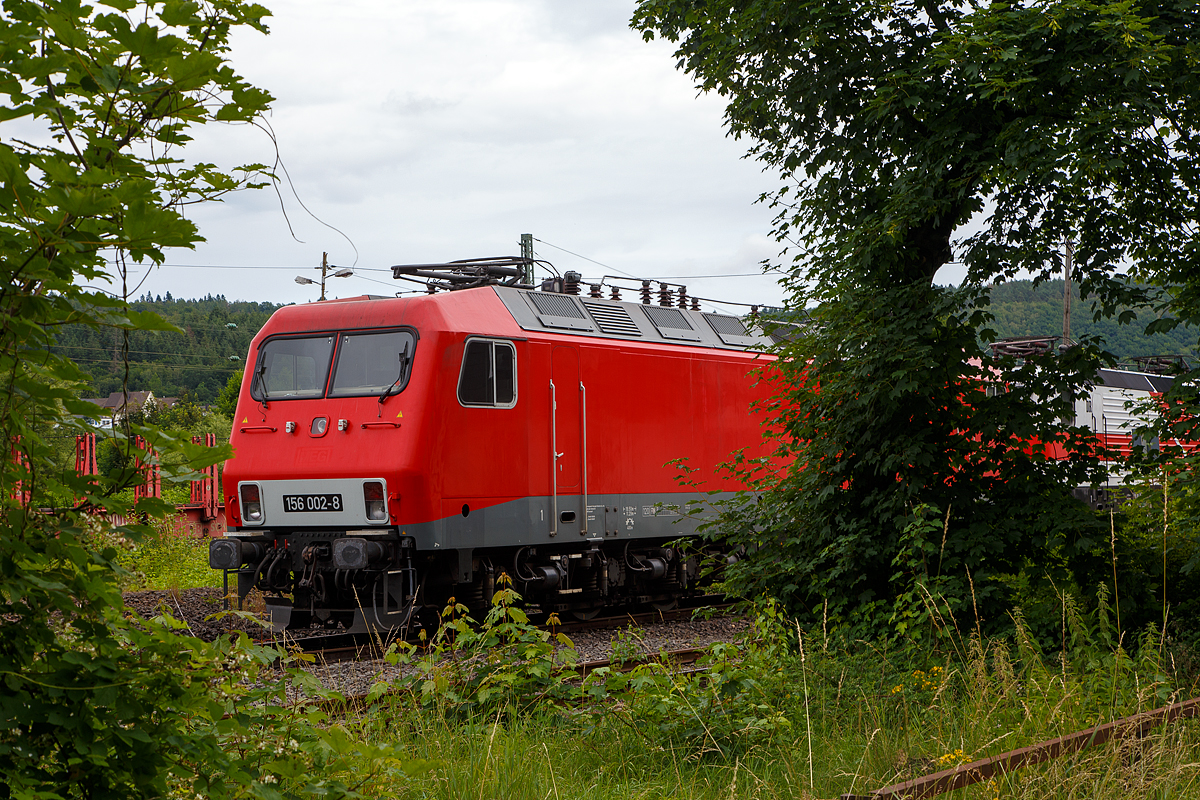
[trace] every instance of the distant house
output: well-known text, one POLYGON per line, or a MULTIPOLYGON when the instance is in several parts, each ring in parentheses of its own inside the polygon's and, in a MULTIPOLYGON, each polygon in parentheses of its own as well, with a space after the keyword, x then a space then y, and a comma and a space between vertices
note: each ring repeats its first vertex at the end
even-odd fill
POLYGON ((97 421, 100 427, 111 427, 114 422, 123 419, 128 413, 141 411, 146 412, 156 408, 160 410, 172 407, 178 403, 178 398, 174 397, 157 398, 152 391, 137 391, 126 394, 119 392, 113 392, 106 398, 81 398, 85 400, 99 406, 105 411, 104 417, 97 421))

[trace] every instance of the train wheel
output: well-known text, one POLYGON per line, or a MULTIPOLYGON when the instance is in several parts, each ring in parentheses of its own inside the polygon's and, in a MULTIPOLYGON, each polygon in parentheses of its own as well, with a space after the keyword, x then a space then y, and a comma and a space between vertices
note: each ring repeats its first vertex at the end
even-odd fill
POLYGON ((678 606, 679 602, 678 598, 670 598, 672 599, 661 601, 652 601, 649 605, 656 611, 661 612, 674 611, 678 606))
POLYGON ((597 617, 603 608, 597 607, 594 608, 586 609, 574 609, 570 611, 571 616, 578 621, 588 621, 597 617))

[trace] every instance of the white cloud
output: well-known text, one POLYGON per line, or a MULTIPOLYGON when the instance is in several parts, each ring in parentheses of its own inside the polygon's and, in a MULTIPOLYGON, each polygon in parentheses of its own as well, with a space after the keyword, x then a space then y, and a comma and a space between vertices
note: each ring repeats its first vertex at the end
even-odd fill
MULTIPOLYGON (((720 98, 697 95, 689 78, 676 70, 669 43, 646 43, 626 25, 634 4, 579 0, 446 0, 438 3, 353 1, 332 6, 310 0, 272 2, 271 36, 239 33, 231 56, 236 70, 277 97, 269 121, 296 192, 315 216, 346 234, 357 248, 359 268, 515 252, 522 232, 635 275, 753 273, 780 249, 769 237, 771 211, 753 201, 776 181, 742 156, 746 144, 725 137, 720 98)), ((298 243, 292 239, 274 192, 243 193, 192 212, 208 241, 195 252, 171 253, 169 263, 263 266, 318 265, 323 250, 339 265, 354 261, 354 251, 342 237, 304 212, 286 185, 280 188, 298 243)), ((167 267, 148 278, 148 291, 186 296, 213 292, 233 298, 289 302, 313 298, 312 287, 297 287, 287 269, 208 270, 167 267)), ((216 126, 199 134, 187 157, 226 165, 276 159, 270 137, 249 126, 216 126)), ((695 295, 777 304, 782 294, 771 278, 695 280, 695 295)), ((388 292, 391 276, 363 271, 389 286, 353 278, 336 282, 339 295, 388 292)), ((541 245, 539 255, 590 277, 602 268, 541 245)))

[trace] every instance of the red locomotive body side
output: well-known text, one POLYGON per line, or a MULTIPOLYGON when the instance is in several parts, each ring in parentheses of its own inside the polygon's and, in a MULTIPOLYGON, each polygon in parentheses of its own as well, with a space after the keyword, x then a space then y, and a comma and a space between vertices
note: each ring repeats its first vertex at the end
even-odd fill
MULTIPOLYGON (((343 584, 409 571, 404 589, 362 585, 363 593, 382 596, 384 625, 401 601, 430 606, 454 592, 488 600, 496 573, 509 572, 544 603, 590 607, 639 599, 666 602, 695 584, 698 565, 665 543, 697 528, 674 509, 712 489, 728 492, 744 488, 716 471, 739 449, 752 456, 766 453, 752 404, 767 393, 752 374, 772 357, 740 347, 552 331, 514 319, 513 297, 502 298, 492 286, 409 298, 357 298, 287 307, 276 313, 252 342, 231 438, 235 454, 225 467, 223 486, 235 547, 220 566, 238 572, 242 594, 255 584, 278 592, 277 608, 309 605, 291 624, 322 618, 321 605, 337 606, 326 580, 317 575, 325 561, 343 584), (278 339, 328 339, 335 370, 347 335, 406 330, 414 340, 407 380, 393 395, 331 397, 332 369, 311 398, 255 390, 265 345, 278 339), (510 402, 463 403, 467 351, 474 343, 512 353, 513 395, 510 402), (347 522, 364 501, 354 496, 363 481, 386 486, 386 517, 347 522), (293 499, 335 497, 340 515, 288 513, 293 499), (240 492, 245 483, 256 486, 257 520, 246 520, 240 492), (673 461, 682 459, 704 485, 681 487, 673 461)), ((504 371, 497 359, 488 374, 504 371)))
POLYGON ((236 489, 239 480, 312 479, 380 474, 397 479, 391 494, 403 499, 388 506, 393 525, 421 523, 459 514, 463 502, 477 509, 519 497, 551 495, 551 380, 561 378, 557 414, 563 440, 578 431, 580 440, 568 443, 560 472, 575 477, 558 485, 565 491, 581 486, 582 426, 577 384, 584 383, 592 437, 588 444, 588 487, 596 493, 672 493, 679 488, 668 462, 682 458, 707 481, 705 488, 734 491, 743 487, 715 473, 740 448, 752 456, 763 453, 757 418, 750 413, 751 404, 763 398, 752 373, 772 357, 757 353, 547 334, 530 336, 520 329, 492 292, 485 290, 405 299, 353 299, 284 308, 265 325, 251 345, 251 360, 264 340, 274 336, 413 326, 421 333, 407 387, 381 404, 375 397, 273 400, 264 405, 250 397, 251 370, 246 371, 231 440, 236 456, 225 466, 223 489, 232 524, 241 526, 236 489), (516 341, 519 403, 513 408, 473 408, 454 403, 464 342, 473 336, 516 341), (307 432, 313 417, 350 422, 345 432, 332 427, 319 438, 307 432), (288 421, 297 424, 294 433, 284 432, 288 421))

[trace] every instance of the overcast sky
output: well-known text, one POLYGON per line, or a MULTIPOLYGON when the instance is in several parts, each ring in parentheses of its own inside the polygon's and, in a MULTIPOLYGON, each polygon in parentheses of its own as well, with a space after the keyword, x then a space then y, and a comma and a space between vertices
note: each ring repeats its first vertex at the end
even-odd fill
MULTIPOLYGON (((772 213, 755 199, 779 180, 743 157, 748 143, 726 137, 720 97, 698 96, 689 78, 676 69, 670 44, 645 41, 627 25, 635 4, 608 0, 444 0, 440 2, 269 0, 271 34, 241 33, 230 57, 236 70, 277 97, 268 119, 293 186, 281 186, 283 211, 275 191, 244 192, 191 212, 208 241, 193 251, 170 251, 166 266, 153 271, 138 291, 186 297, 220 294, 232 299, 296 303, 317 298, 317 287, 296 285, 295 275, 314 276, 324 250, 333 264, 356 267, 355 277, 329 280, 331 297, 399 290, 387 266, 516 253, 522 232, 536 236, 536 255, 592 279, 613 270, 641 277, 671 277, 686 282, 692 295, 750 303, 779 304, 783 292, 758 264, 777 257, 780 247, 769 237, 772 213)), ((275 146, 267 135, 253 127, 213 125, 199 131, 186 156, 227 166, 275 159, 275 146)))

